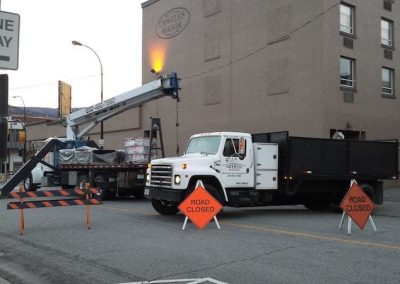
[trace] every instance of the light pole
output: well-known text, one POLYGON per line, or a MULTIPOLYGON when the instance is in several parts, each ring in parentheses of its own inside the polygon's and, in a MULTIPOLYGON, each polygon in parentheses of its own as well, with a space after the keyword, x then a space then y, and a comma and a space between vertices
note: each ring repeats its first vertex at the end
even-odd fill
MULTIPOLYGON (((77 41, 73 40, 72 43, 73 45, 86 47, 87 48, 91 50, 96 56, 99 62, 100 66, 101 84, 101 102, 103 102, 103 68, 102 63, 99 56, 98 55, 95 50, 88 46, 77 41)), ((104 141, 104 139, 103 134, 104 136, 103 120, 100 124, 100 139, 99 143, 102 150, 103 149, 104 141)))
POLYGON ((25 103, 23 97, 19 96, 13 96, 13 98, 20 98, 23 104, 23 109, 24 121, 23 119, 24 124, 24 128, 25 136, 24 143, 23 160, 24 164, 26 161, 26 140, 27 136, 26 125, 26 108, 25 103))

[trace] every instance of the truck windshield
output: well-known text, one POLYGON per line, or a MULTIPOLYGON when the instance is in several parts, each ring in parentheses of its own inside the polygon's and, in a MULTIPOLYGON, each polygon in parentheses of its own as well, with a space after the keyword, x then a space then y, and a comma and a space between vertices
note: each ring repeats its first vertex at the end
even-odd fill
POLYGON ((220 136, 203 136, 205 137, 200 137, 192 138, 190 141, 186 151, 186 154, 195 153, 216 154, 218 151, 221 138, 220 136))

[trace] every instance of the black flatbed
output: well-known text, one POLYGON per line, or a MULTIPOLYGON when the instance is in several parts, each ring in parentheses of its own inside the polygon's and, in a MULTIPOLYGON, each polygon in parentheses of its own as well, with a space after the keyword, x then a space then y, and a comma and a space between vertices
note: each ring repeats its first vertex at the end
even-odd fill
POLYGON ((288 136, 290 135, 287 131, 280 132, 262 133, 253 135, 253 142, 264 143, 277 143, 279 146, 279 179, 287 178, 307 180, 341 180, 358 179, 365 180, 398 179, 399 174, 398 163, 398 152, 399 144, 398 140, 373 141, 363 140, 331 139, 288 136))

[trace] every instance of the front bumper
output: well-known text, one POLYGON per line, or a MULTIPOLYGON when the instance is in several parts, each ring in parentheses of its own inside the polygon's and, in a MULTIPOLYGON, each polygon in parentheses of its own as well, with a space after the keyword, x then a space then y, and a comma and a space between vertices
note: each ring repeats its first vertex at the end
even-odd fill
POLYGON ((153 187, 146 186, 144 189, 144 194, 146 198, 162 200, 176 202, 180 203, 183 199, 184 194, 184 190, 179 190, 167 188, 153 187))

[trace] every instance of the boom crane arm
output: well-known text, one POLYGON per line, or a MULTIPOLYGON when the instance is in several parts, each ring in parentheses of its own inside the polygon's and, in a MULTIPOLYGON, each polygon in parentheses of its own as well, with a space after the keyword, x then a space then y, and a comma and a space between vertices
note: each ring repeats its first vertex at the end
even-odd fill
POLYGON ((176 73, 174 72, 169 75, 162 75, 157 79, 142 86, 86 108, 70 113, 66 118, 66 130, 67 138, 73 140, 80 139, 96 126, 99 123, 125 111, 165 96, 169 96, 179 101, 179 80, 176 73), (80 130, 79 126, 87 124, 86 128, 80 130))

